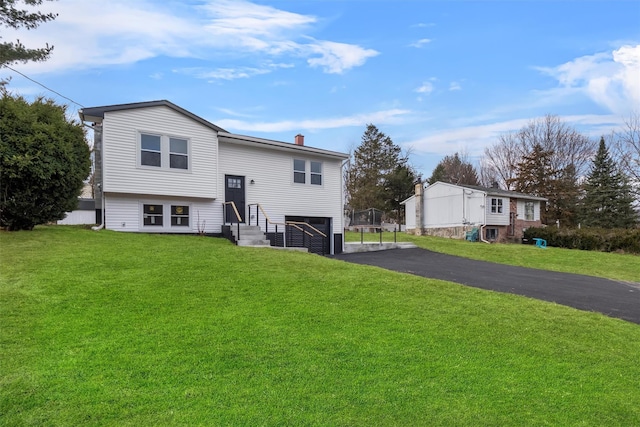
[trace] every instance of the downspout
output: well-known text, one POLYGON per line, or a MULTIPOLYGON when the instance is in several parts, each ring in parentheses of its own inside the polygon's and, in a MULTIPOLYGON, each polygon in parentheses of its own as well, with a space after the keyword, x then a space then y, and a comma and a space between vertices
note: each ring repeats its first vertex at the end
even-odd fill
POLYGON ((484 230, 486 226, 487 204, 487 195, 485 191, 484 196, 484 201, 485 199, 484 208, 484 219, 483 223, 480 228, 480 235, 479 237, 481 241, 485 243, 490 244, 490 242, 484 239, 484 230))
POLYGON ((94 231, 98 231, 104 228, 105 224, 105 200, 104 193, 101 188, 101 201, 102 211, 101 220, 101 224, 92 227, 90 228, 94 231))

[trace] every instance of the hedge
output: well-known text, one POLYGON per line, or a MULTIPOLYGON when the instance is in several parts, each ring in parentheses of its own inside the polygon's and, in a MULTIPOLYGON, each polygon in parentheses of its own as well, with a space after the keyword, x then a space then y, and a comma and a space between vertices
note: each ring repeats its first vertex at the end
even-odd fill
POLYGON ((590 228, 580 229, 558 228, 550 226, 551 227, 529 228, 524 231, 524 239, 532 243, 534 238, 541 238, 546 240, 549 246, 574 249, 609 252, 620 252, 640 254, 640 229, 610 229, 590 228))

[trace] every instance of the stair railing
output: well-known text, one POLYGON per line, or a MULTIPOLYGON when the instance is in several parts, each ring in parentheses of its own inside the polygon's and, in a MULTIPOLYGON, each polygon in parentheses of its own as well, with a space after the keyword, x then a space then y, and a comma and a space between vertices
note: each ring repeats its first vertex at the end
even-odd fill
MULTIPOLYGON (((273 225, 275 229, 274 245, 277 246, 278 225, 284 226, 286 234, 288 225, 289 226, 296 229, 303 234, 303 246, 308 248, 310 245, 311 238, 316 236, 306 229, 309 229, 326 239, 327 235, 311 225, 304 222, 289 221, 281 222, 275 222, 271 220, 260 203, 248 204, 249 213, 248 218, 248 225, 251 225, 252 217, 252 206, 255 206, 256 212, 255 217, 256 225, 259 226, 260 220, 260 211, 263 215, 265 220, 264 227, 265 225, 265 233, 269 233, 269 224, 273 225), (308 245, 305 236, 309 236, 309 243, 308 245)), ((283 236, 283 246, 287 248, 287 241, 286 236, 283 236)), ((323 255, 324 253, 324 243, 323 245, 323 255)))
MULTIPOLYGON (((223 221, 226 222, 226 219, 227 205, 230 205, 237 221, 237 235, 236 240, 235 242, 237 246, 237 241, 240 240, 240 225, 242 221, 242 219, 236 206, 234 202, 232 201, 228 201, 230 202, 224 202, 222 206, 223 210, 223 221)), ((233 226, 235 221, 231 220, 230 222, 231 226, 233 226)), ((230 235, 226 237, 230 239, 231 241, 231 239, 230 235)))

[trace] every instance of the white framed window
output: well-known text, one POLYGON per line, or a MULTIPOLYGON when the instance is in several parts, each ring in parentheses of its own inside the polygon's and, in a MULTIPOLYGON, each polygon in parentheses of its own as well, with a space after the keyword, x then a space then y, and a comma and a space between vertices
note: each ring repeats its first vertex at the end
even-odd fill
POLYGON ((138 166, 146 168, 157 168, 166 170, 183 171, 188 171, 190 168, 190 140, 186 138, 182 138, 143 132, 139 134, 138 147, 139 156, 138 159, 138 166))
POLYGON ((534 214, 534 202, 532 201, 526 201, 524 205, 525 215, 525 220, 529 221, 533 221, 535 217, 534 214))
POLYGON ((308 161, 301 159, 293 159, 293 182, 295 183, 304 184, 309 183, 312 185, 323 185, 323 178, 322 174, 323 164, 319 161, 308 161))
POLYGON ((185 232, 191 229, 192 220, 191 215, 192 210, 190 205, 181 203, 161 202, 152 201, 146 202, 140 202, 142 216, 141 229, 154 230, 165 232, 177 231, 185 232))
POLYGON ((143 226, 159 227, 163 227, 163 205, 153 204, 143 204, 143 226))
POLYGON ((498 229, 496 228, 486 228, 485 231, 485 236, 486 240, 491 241, 496 241, 498 238, 498 229))
POLYGON ((320 162, 314 161, 310 161, 310 183, 313 185, 322 185, 322 163, 320 162))
POLYGON ((306 182, 306 161, 299 159, 293 159, 293 177, 294 183, 298 183, 305 184, 306 182))
POLYGON ((148 166, 161 167, 161 137, 157 135, 141 134, 140 137, 140 164, 144 166, 148 166))
POLYGON ((189 206, 183 205, 171 205, 171 227, 189 227, 189 206))
POLYGON ((503 213, 503 199, 497 198, 492 198, 491 201, 491 213, 503 213))

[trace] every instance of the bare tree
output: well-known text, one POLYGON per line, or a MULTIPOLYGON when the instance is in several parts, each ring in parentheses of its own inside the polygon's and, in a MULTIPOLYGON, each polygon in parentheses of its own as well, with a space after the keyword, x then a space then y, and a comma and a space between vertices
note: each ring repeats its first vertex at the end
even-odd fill
POLYGON ((519 139, 520 133, 507 133, 500 136, 499 141, 492 146, 485 148, 484 155, 480 162, 480 179, 482 184, 489 187, 496 183, 502 188, 507 189, 512 189, 513 183, 516 176, 517 166, 526 152, 525 148, 519 139))
POLYGON ((597 150, 597 143, 562 121, 558 116, 547 115, 531 121, 517 132, 513 132, 501 135, 498 142, 492 146, 486 148, 481 163, 481 180, 484 185, 489 185, 496 181, 502 188, 513 189, 513 183, 517 177, 517 166, 524 156, 533 151, 535 146, 540 146, 543 151, 553 153, 550 159, 550 167, 556 171, 562 171, 570 167, 574 169, 577 176, 584 176, 588 172, 589 162, 597 150))
POLYGON ((625 174, 630 178, 637 192, 640 193, 640 112, 636 111, 630 114, 629 118, 624 121, 624 125, 621 131, 614 133, 613 150, 620 167, 625 174))

